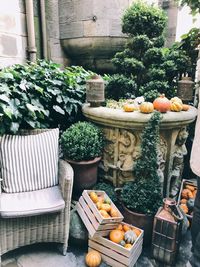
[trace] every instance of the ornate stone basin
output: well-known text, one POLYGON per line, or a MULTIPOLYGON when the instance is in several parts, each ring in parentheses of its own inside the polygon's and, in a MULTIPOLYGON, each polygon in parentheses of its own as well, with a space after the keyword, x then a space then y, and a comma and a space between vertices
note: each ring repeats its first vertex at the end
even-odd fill
MULTIPOLYGON (((101 164, 100 165, 100 176, 112 182, 114 186, 119 187, 128 181, 134 180, 132 170, 136 161, 140 154, 141 133, 152 114, 144 114, 137 111, 128 113, 120 109, 113 109, 105 107, 90 107, 89 104, 84 104, 82 110, 85 117, 90 121, 95 123, 102 128, 105 135, 106 143, 101 164)), ((184 156, 188 153, 185 145, 188 135, 187 126, 194 121, 197 115, 197 109, 191 106, 188 111, 174 112, 168 112, 163 114, 160 130, 160 143, 158 149, 158 172, 163 188, 163 196, 175 196, 179 187, 183 168, 183 164, 184 156)))

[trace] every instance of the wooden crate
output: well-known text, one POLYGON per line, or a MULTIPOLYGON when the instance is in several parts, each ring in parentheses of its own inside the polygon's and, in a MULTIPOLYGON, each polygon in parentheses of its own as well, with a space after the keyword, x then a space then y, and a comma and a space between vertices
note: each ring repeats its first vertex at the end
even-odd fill
MULTIPOLYGON (((134 266, 140 255, 142 251, 143 237, 143 230, 142 230, 138 228, 141 232, 131 249, 127 249, 118 244, 115 243, 110 240, 109 239, 102 236, 98 236, 90 237, 88 245, 89 246, 88 250, 94 250, 98 251, 101 255, 103 261, 109 265, 113 267, 130 267, 134 266)), ((129 227, 133 227, 133 226, 123 222, 120 224, 125 224, 131 226, 129 227)), ((107 235, 108 235, 110 231, 107 231, 107 235)))
MULTIPOLYGON (((197 190, 197 182, 193 180, 191 180, 183 179, 182 181, 180 190, 178 198, 178 205, 182 204, 180 203, 181 199, 182 190, 185 189, 186 185, 191 185, 195 187, 197 190)), ((187 218, 191 221, 193 216, 190 214, 186 214, 187 218)))
MULTIPOLYGON (((117 227, 118 223, 122 221, 123 217, 119 210, 117 208, 111 200, 111 207, 115 208, 118 212, 120 216, 116 217, 104 218, 100 213, 96 206, 91 199, 89 195, 89 193, 93 191, 91 190, 84 190, 76 206, 77 210, 78 213, 86 227, 91 237, 92 237, 96 234, 101 235, 103 236, 107 234, 106 230, 111 230, 117 227)), ((99 197, 103 195, 105 198, 110 199, 104 191, 95 191, 99 197)))

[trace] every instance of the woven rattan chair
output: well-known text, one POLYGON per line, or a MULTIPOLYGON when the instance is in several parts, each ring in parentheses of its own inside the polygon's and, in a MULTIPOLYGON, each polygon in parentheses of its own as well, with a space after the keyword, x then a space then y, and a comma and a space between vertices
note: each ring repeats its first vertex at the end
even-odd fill
MULTIPOLYGON (((49 242, 53 242, 62 243, 62 251, 63 255, 66 255, 68 244, 69 229, 70 217, 70 208, 72 191, 73 181, 73 171, 71 166, 66 162, 60 159, 58 169, 59 187, 62 194, 62 198, 64 199, 64 209, 59 212, 51 212, 35 216, 26 217, 12 218, 2 218, 1 213, 0 214, 0 261, 3 254, 19 247, 36 243, 49 242)), ((0 194, 0 202, 3 191, 1 189, 0 194)), ((34 131, 34 134, 39 133, 34 131)))

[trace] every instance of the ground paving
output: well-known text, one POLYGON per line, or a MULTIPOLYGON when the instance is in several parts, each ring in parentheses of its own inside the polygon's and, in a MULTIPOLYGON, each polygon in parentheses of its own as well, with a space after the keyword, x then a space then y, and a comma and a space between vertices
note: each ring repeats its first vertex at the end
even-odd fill
MULTIPOLYGON (((85 267, 84 259, 87 249, 87 247, 80 246, 80 244, 75 245, 70 242, 69 250, 66 256, 62 256, 58 251, 57 246, 53 245, 45 244, 38 245, 38 244, 18 249, 14 251, 8 253, 3 256, 2 267, 64 267, 85 267)), ((191 254, 191 236, 189 230, 182 239, 178 258, 176 263, 173 267, 184 267, 189 258, 191 254)), ((146 248, 143 252, 138 261, 135 267, 168 267, 157 263, 150 257, 150 248, 146 248)), ((107 267, 106 263, 102 263, 100 267, 107 267)))

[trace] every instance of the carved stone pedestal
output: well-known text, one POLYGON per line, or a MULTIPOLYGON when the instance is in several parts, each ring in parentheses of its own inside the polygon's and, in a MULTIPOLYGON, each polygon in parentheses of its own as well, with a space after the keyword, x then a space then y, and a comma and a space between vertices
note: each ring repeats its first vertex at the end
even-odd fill
MULTIPOLYGON (((86 104, 83 107, 83 115, 89 120, 95 123, 103 129, 106 140, 106 145, 104 151, 103 158, 100 165, 100 174, 103 178, 112 182, 114 186, 119 187, 128 181, 134 180, 132 170, 137 159, 140 155, 141 132, 150 118, 152 114, 143 114, 138 111, 136 111, 129 113, 119 109, 113 109, 102 107, 93 108, 86 104)), ((160 180, 163 185, 163 196, 175 195, 181 178, 183 166, 183 159, 187 152, 185 145, 186 140, 188 136, 187 129, 188 125, 195 120, 197 113, 197 109, 191 106, 189 111, 173 112, 168 112, 163 115, 160 130, 160 142, 158 150, 158 172, 160 180)))

